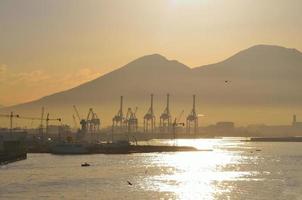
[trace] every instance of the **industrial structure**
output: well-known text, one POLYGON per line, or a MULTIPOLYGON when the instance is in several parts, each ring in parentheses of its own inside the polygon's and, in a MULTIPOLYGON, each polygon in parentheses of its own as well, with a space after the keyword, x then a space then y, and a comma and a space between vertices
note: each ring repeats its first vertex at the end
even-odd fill
POLYGON ((87 129, 89 133, 94 134, 98 132, 99 132, 100 128, 100 120, 97 114, 94 112, 92 108, 90 108, 88 113, 86 123, 87 121, 87 129))
POLYGON ((73 106, 74 110, 81 126, 80 131, 84 133, 88 132, 87 131, 87 121, 83 118, 80 117, 77 107, 74 105, 73 106))
MULTIPOLYGON (((97 133, 99 133, 100 129, 101 122, 98 116, 93 110, 91 107, 89 110, 86 119, 81 117, 76 106, 74 105, 73 107, 75 111, 77 117, 81 126, 80 130, 77 133, 77 139, 80 140, 86 137, 89 137, 85 139, 87 139, 91 141, 96 139, 97 137, 97 133)), ((75 118, 73 115, 74 120, 75 122, 75 118)))
POLYGON ((173 123, 172 124, 172 130, 174 140, 176 137, 176 128, 181 125, 182 126, 186 125, 185 124, 181 122, 180 121, 183 115, 184 111, 185 110, 182 110, 178 117, 174 119, 173 123))
POLYGON ((75 115, 74 114, 72 115, 74 126, 73 128, 76 130, 78 129, 78 123, 77 123, 75 115))
POLYGON ((121 132, 119 133, 126 132, 137 132, 138 128, 138 120, 136 116, 137 108, 136 106, 135 110, 133 110, 130 108, 129 107, 126 114, 124 117, 123 108, 123 96, 121 96, 120 99, 120 107, 116 115, 113 117, 112 122, 112 133, 117 132, 121 132))
POLYGON ((40 134, 42 138, 44 138, 43 133, 43 126, 44 114, 44 110, 45 112, 44 106, 42 106, 41 111, 41 116, 40 120, 42 121, 40 121, 39 134, 40 134))
MULTIPOLYGON (((45 120, 46 122, 45 135, 48 135, 49 126, 49 122, 52 121, 56 121, 61 122, 62 121, 61 118, 49 118, 49 114, 48 112, 45 120)), ((46 139, 44 137, 44 133, 42 129, 42 135, 41 136, 42 140, 46 139)), ((41 121, 43 120, 45 119, 41 119, 41 121)), ((32 119, 33 121, 33 118, 32 119)))
POLYGON ((149 132, 153 133, 155 128, 155 117, 153 109, 153 96, 155 95, 151 94, 151 103, 150 107, 148 111, 144 116, 144 132, 149 132))
POLYGON ((60 122, 62 121, 61 118, 50 118, 50 114, 48 113, 46 114, 46 118, 44 118, 44 107, 42 107, 42 113, 41 118, 35 117, 28 117, 18 116, 19 119, 31 120, 32 121, 36 120, 40 121, 41 125, 40 123, 39 130, 39 134, 41 138, 42 141, 45 141, 45 134, 47 137, 49 130, 49 122, 51 121, 55 121, 60 122), (44 131, 44 127, 43 123, 45 122, 45 133, 44 131))
POLYGON ((116 130, 122 131, 124 127, 124 123, 123 106, 123 96, 121 96, 120 99, 120 107, 117 114, 113 117, 112 122, 113 122, 112 127, 112 132, 118 131, 116 130))
POLYGON ((171 130, 171 117, 169 105, 169 99, 170 95, 168 93, 167 96, 166 107, 160 117, 160 126, 159 124, 160 132, 163 133, 169 133, 171 130))
POLYGON ((130 108, 128 108, 128 109, 125 120, 124 122, 127 128, 127 132, 130 133, 137 132, 138 130, 138 120, 136 116, 137 108, 137 106, 134 111, 130 108))
POLYGON ((192 131, 195 135, 197 133, 198 125, 198 115, 196 114, 196 110, 195 105, 196 95, 193 95, 193 107, 189 115, 187 116, 186 121, 186 131, 189 135, 192 131))
POLYGON ((9 126, 10 132, 11 134, 13 130, 13 120, 14 118, 18 118, 20 116, 18 114, 14 114, 12 111, 10 114, 0 114, 0 117, 4 117, 9 118, 10 124, 10 128, 9 126))
POLYGON ((36 120, 40 121, 39 130, 39 134, 41 138, 42 141, 46 140, 45 139, 45 135, 49 134, 48 133, 49 121, 56 121, 61 122, 61 118, 49 118, 49 114, 48 112, 46 118, 44 118, 44 107, 42 107, 42 113, 41 118, 37 117, 31 117, 21 116, 18 114, 14 114, 12 111, 9 115, 5 115, 1 114, 0 117, 5 117, 9 118, 10 122, 10 133, 14 132, 13 131, 13 118, 26 120, 30 120, 32 121, 36 120), (44 133, 44 128, 43 124, 44 120, 46 124, 45 128, 45 132, 44 133))
MULTIPOLYGON (((132 133, 137 132, 140 130, 145 133, 153 133, 157 132, 170 134, 175 133, 175 128, 184 124, 180 122, 180 117, 185 113, 182 111, 180 116, 172 119, 170 108, 170 95, 171 94, 167 93, 166 98, 166 102, 165 107, 163 111, 159 117, 159 126, 157 130, 156 123, 156 117, 154 113, 154 96, 152 93, 150 96, 150 106, 147 112, 143 117, 143 121, 141 129, 140 129, 138 121, 139 121, 136 115, 138 108, 134 106, 134 109, 129 107, 124 113, 123 106, 124 108, 124 100, 123 96, 120 96, 120 104, 119 109, 115 116, 112 119, 112 133, 132 133)), ((77 108, 74 104, 73 106, 74 110, 75 111, 72 116, 73 121, 75 130, 78 129, 77 134, 77 139, 81 140, 90 136, 91 140, 93 135, 98 136, 100 131, 101 120, 91 107, 85 117, 81 117, 77 108)), ((8 114, 4 115, 0 115, 0 117, 7 117, 10 121, 10 129, 12 133, 13 127, 13 119, 15 118, 35 120, 39 120, 40 121, 38 129, 42 140, 48 132, 49 121, 61 121, 61 118, 51 119, 49 113, 45 113, 44 107, 42 107, 40 117, 33 118, 31 117, 22 117, 13 113, 8 114)), ((189 134, 192 133, 196 134, 198 131, 198 115, 196 111, 196 95, 193 95, 193 107, 191 111, 186 118, 185 128, 185 132, 189 134)), ((296 121, 296 117, 294 114, 293 119, 293 126, 297 127, 300 123, 296 121)), ((179 127, 179 130, 183 129, 179 127)))

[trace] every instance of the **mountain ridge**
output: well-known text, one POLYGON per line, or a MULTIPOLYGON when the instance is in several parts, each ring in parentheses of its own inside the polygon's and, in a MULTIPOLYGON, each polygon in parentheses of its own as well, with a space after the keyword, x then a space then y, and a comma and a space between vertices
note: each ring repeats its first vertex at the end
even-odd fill
MULTIPOLYGON (((93 80, 84 83, 78 86, 54 93, 29 102, 26 102, 4 108, 11 108, 17 106, 26 104, 52 97, 55 95, 59 95, 63 93, 71 93, 75 90, 81 88, 86 87, 99 82, 105 82, 101 79, 106 79, 106 80, 110 79, 112 75, 116 75, 117 72, 120 77, 124 75, 125 71, 130 70, 144 70, 148 69, 148 71, 152 73, 155 68, 147 69, 150 67, 159 67, 159 71, 160 70, 164 69, 160 67, 167 67, 167 70, 172 70, 172 67, 179 67, 178 71, 179 70, 184 70, 181 72, 190 73, 193 71, 193 73, 201 73, 196 71, 213 70, 213 66, 218 67, 222 64, 231 62, 235 62, 233 60, 238 58, 238 56, 246 55, 250 56, 252 51, 252 55, 260 50, 266 50, 264 51, 273 50, 279 50, 286 51, 292 53, 297 53, 300 57, 302 63, 302 53, 296 49, 292 48, 287 48, 280 46, 276 45, 272 45, 258 44, 260 45, 255 45, 241 51, 220 62, 212 64, 205 65, 198 67, 191 68, 180 62, 176 60, 169 60, 164 56, 157 53, 142 56, 136 59, 121 67, 116 69, 93 80), (143 66, 145 62, 151 63, 151 65, 143 66), (172 64, 169 66, 162 65, 168 63, 172 64)), ((128 71, 129 75, 133 73, 133 71, 128 71)), ((135 78, 136 74, 134 74, 130 77, 135 78)), ((107 84, 103 83, 101 84, 107 84)))
MULTIPOLYGON (((154 93, 158 99, 162 99, 167 92, 175 96, 173 100, 178 107, 185 105, 190 105, 190 98, 192 94, 196 94, 199 98, 198 103, 205 105, 230 106, 263 106, 268 105, 272 106, 276 105, 280 106, 301 105, 302 99, 302 95, 299 91, 299 87, 302 83, 301 77, 302 73, 302 53, 297 50, 278 46, 266 45, 256 45, 239 52, 221 62, 194 68, 191 68, 175 60, 169 60, 165 57, 159 54, 152 54, 144 56, 134 60, 123 66, 86 83, 70 89, 46 96, 34 101, 0 109, 22 111, 33 110, 38 111, 42 106, 46 106, 52 109, 70 107, 70 105, 89 106, 99 106, 104 105, 102 109, 109 111, 105 114, 112 116, 116 109, 120 95, 127 96, 127 101, 134 105, 139 105, 145 109, 148 105, 149 93, 154 93)), ((68 108, 70 113, 73 110, 68 108)))

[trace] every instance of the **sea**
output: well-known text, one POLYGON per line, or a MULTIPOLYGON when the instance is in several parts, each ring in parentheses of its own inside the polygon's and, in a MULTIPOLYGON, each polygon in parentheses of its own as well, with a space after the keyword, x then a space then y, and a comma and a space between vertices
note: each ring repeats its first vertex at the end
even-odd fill
POLYGON ((144 153, 121 155, 104 155, 100 154, 90 155, 63 155, 41 154, 29 154, 26 160, 16 162, 0 166, 0 200, 38 199, 55 200, 63 199, 78 200, 87 199, 91 200, 96 199, 172 199, 217 200, 245 199, 302 200, 302 143, 294 142, 247 142, 240 138, 220 138, 218 139, 190 139, 168 140, 153 140, 147 143, 152 144, 186 145, 195 147, 202 151, 190 152, 156 153, 144 153), (83 162, 89 163, 90 167, 80 167, 83 162))

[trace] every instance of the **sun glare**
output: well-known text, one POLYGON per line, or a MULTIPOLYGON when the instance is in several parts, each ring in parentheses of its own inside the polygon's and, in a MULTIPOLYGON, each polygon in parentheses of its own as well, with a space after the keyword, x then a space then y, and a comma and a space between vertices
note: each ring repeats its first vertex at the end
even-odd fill
POLYGON ((170 0, 171 4, 175 6, 187 6, 194 5, 206 2, 206 0, 170 0))

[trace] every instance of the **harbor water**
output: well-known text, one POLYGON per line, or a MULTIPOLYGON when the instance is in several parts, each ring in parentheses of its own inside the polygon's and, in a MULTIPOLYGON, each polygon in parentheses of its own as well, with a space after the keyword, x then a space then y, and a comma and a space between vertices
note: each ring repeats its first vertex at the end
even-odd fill
POLYGON ((192 199, 222 199, 302 199, 302 143, 294 142, 244 142, 237 138, 226 138, 222 139, 186 139, 174 141, 166 140, 155 140, 150 143, 177 145, 187 145, 210 151, 163 153, 144 153, 121 155, 104 155, 100 154, 90 155, 73 155, 29 154, 26 160, 20 161, 6 165, 0 166, 0 199, 6 200, 15 199, 47 199, 51 200, 64 199, 192 199), (83 162, 89 163, 90 167, 80 167, 83 162))

